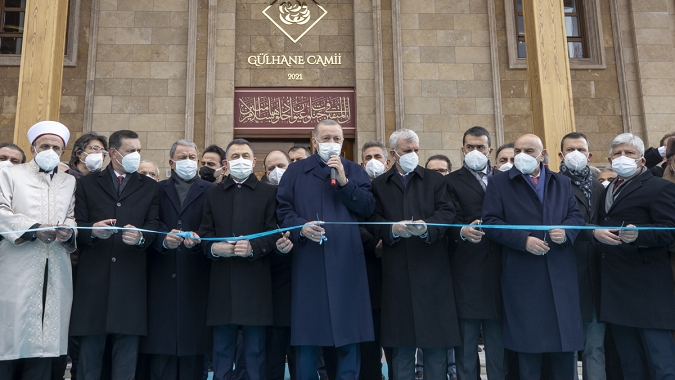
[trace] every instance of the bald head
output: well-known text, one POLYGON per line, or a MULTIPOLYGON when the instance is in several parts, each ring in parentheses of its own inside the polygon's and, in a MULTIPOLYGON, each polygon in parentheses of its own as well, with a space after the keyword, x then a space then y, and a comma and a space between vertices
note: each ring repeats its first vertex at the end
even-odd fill
MULTIPOLYGON (((543 143, 539 137, 533 134, 526 134, 519 137, 514 143, 515 165, 518 169, 522 171, 521 167, 519 167, 519 160, 518 155, 521 153, 528 155, 536 159, 540 163, 546 158, 546 152, 543 147, 543 143)), ((530 174, 534 176, 538 175, 539 171, 539 166, 530 174)))
MULTIPOLYGON (((514 148, 516 148, 516 151, 519 145, 533 147, 538 148, 539 152, 543 151, 543 144, 540 138, 533 134, 524 134, 517 139, 514 144, 514 148)), ((516 154, 519 153, 517 150, 516 154)))

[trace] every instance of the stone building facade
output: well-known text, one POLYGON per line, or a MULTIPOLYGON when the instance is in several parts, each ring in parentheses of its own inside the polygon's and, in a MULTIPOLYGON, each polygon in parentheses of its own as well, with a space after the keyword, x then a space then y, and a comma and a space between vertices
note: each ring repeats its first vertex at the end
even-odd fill
MULTIPOLYGON (((348 158, 358 159, 360 145, 373 138, 385 141, 397 127, 416 129, 421 139, 421 161, 432 154, 444 153, 457 168, 461 164, 460 149, 462 132, 473 125, 485 126, 493 135, 493 148, 531 130, 528 73, 516 56, 514 0, 319 0, 306 4, 312 16, 302 25, 303 3, 265 0, 71 0, 69 43, 74 52, 73 62, 64 68, 61 119, 75 135, 92 131, 105 135, 122 128, 139 132, 143 145, 143 158, 155 161, 165 170, 168 165, 168 150, 172 142, 182 138, 194 140, 200 148, 213 143, 224 146, 234 137, 245 137, 254 142, 259 160, 268 150, 301 142, 309 146, 309 130, 275 121, 254 133, 243 127, 238 91, 275 90, 305 96, 315 90, 352 89, 353 93, 349 110, 353 128, 349 134, 348 158)), ((576 129, 589 137, 595 162, 604 165, 609 138, 627 130, 642 136, 653 147, 665 133, 675 131, 675 0, 574 0, 583 4, 591 60, 572 60, 571 69, 576 129)), ((0 141, 12 141, 20 67, 1 56, 0 61, 0 141)))

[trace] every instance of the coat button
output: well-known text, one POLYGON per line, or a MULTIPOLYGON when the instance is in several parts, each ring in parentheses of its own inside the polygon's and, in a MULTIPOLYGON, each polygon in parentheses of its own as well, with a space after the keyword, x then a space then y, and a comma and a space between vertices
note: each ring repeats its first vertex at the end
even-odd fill
POLYGON ((607 221, 609 220, 609 217, 605 217, 604 220, 607 221))
POLYGON ((176 273, 172 274, 172 278, 176 279, 174 278, 176 278, 176 274, 174 274, 176 273))
POLYGON ((180 224, 178 225, 182 224, 182 220, 178 220, 177 223, 178 224, 180 224))
POLYGON ((239 188, 241 188, 241 185, 239 184, 236 186, 239 188))
POLYGON ((178 246, 177 251, 180 252, 181 250, 180 246, 179 248, 178 246))
POLYGON ((604 260, 606 257, 606 253, 602 253, 602 255, 601 255, 604 260))
POLYGON ((118 202, 116 205, 117 207, 121 207, 121 203, 118 202))
POLYGON ((116 262, 116 258, 114 256, 111 260, 112 262, 116 262))
POLYGON ((352 197, 353 200, 357 200, 357 197, 355 196, 352 197))

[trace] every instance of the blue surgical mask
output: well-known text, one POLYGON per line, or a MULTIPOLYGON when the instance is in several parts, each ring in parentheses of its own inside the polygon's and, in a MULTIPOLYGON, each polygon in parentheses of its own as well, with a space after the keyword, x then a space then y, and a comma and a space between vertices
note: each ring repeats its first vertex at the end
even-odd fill
POLYGON ((195 177, 197 173, 197 162, 193 160, 187 159, 182 159, 184 160, 175 161, 175 167, 176 165, 175 171, 178 176, 182 179, 187 181, 195 177))
POLYGON ((402 156, 395 152, 399 159, 399 164, 404 172, 409 173, 413 171, 418 165, 419 161, 419 157, 416 152, 412 152, 402 155, 402 156))
POLYGON ((521 173, 526 174, 531 174, 539 165, 539 161, 536 160, 541 156, 542 151, 540 154, 535 157, 522 152, 516 155, 514 159, 514 163, 517 169, 521 171, 521 173))

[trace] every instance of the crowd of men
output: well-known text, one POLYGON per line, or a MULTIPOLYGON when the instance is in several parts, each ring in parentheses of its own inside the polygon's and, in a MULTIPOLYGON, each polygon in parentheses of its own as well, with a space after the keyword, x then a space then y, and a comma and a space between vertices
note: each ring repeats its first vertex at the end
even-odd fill
POLYGON ((447 156, 436 155, 419 165, 420 140, 412 129, 395 130, 387 143, 371 141, 363 145, 360 165, 341 157, 344 135, 338 122, 324 119, 313 130, 313 152, 303 146, 269 152, 263 160, 265 175, 259 180, 252 171, 258 160, 249 141, 236 138, 225 147, 211 146, 200 153, 195 143, 181 139, 169 149, 170 178, 160 182, 157 164, 141 160, 142 144, 137 133, 121 129, 108 137, 87 133, 76 139, 67 168, 58 167, 71 134, 65 125, 51 121, 39 122, 28 131, 31 160, 14 143, 0 145, 0 379, 62 379, 69 357, 72 362, 71 378, 91 380, 163 379, 193 380, 206 378, 210 366, 215 379, 283 380, 287 362, 293 380, 381 380, 383 351, 391 379, 480 379, 479 344, 484 344, 488 379, 577 379, 577 360, 582 361, 583 379, 675 379, 675 134, 665 136, 659 148, 645 149, 641 138, 624 132, 609 142, 609 167, 599 170, 587 164, 592 156, 587 138, 581 133, 570 133, 560 141, 559 171, 549 169, 551 156, 538 136, 527 134, 497 149, 492 165, 492 139, 486 128, 472 127, 462 135, 462 166, 454 172, 447 156))

